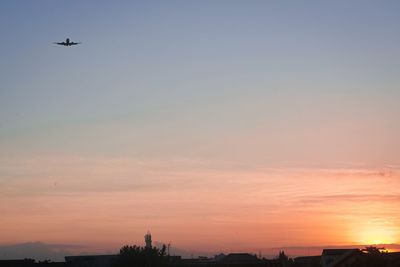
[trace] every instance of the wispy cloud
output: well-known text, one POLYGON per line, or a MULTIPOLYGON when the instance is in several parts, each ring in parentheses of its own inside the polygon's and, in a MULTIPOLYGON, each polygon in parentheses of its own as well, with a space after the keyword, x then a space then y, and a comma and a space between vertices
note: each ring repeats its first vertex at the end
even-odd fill
POLYGON ((320 204, 326 202, 333 202, 331 201, 340 202, 358 202, 356 203, 365 202, 379 202, 400 203, 400 194, 372 194, 337 194, 333 195, 328 195, 318 196, 306 197, 301 200, 301 202, 306 203, 316 203, 320 204))
POLYGON ((0 164, 0 199, 3 204, 0 208, 1 213, 7 215, 0 223, 4 240, 23 240, 24 236, 37 241, 44 235, 46 242, 57 243, 69 242, 78 243, 99 238, 101 242, 117 242, 126 238, 126 231, 141 238, 150 225, 161 230, 161 235, 173 235, 182 246, 189 244, 188 235, 194 226, 199 233, 195 239, 203 245, 212 235, 216 244, 229 246, 229 242, 247 242, 252 237, 261 244, 265 239, 283 245, 289 243, 289 235, 296 236, 295 243, 331 243, 335 241, 348 241, 351 228, 375 219, 390 222, 388 226, 400 225, 399 210, 400 195, 399 184, 399 170, 392 168, 382 173, 381 169, 271 168, 259 166, 235 165, 229 161, 220 165, 215 162, 185 158, 157 159, 117 158, 48 157, 27 159, 1 159, 0 164), (21 231, 16 231, 28 218, 31 223, 21 231), (107 233, 104 237, 97 237, 98 230, 107 233), (233 238, 228 242, 223 239, 229 236, 233 238), (74 229, 67 227, 72 223, 76 225, 74 229), (314 239, 309 239, 310 233, 314 233, 314 239))

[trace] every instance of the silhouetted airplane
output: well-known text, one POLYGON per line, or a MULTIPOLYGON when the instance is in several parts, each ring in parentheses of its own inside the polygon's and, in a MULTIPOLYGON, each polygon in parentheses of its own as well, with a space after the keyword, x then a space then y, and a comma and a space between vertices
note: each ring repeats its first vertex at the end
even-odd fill
POLYGON ((70 40, 68 37, 65 42, 55 42, 55 44, 66 46, 70 46, 80 44, 80 42, 70 42, 70 40))

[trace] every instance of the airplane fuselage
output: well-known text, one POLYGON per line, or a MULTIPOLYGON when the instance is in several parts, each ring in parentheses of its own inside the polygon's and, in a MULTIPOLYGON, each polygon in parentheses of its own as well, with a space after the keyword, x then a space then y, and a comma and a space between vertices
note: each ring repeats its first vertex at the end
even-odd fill
POLYGON ((79 44, 81 43, 71 42, 69 38, 68 39, 67 37, 65 42, 56 42, 55 44, 66 46, 70 46, 79 44))

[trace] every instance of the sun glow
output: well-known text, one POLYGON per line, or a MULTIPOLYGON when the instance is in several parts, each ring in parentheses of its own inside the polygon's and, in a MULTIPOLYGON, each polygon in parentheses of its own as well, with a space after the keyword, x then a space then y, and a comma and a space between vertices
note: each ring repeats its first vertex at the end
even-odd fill
POLYGON ((363 229, 360 229, 359 234, 360 232, 360 237, 359 239, 360 243, 365 244, 371 245, 382 244, 390 244, 395 243, 397 242, 397 238, 398 236, 396 230, 391 227, 382 225, 373 225, 369 224, 368 226, 363 229))

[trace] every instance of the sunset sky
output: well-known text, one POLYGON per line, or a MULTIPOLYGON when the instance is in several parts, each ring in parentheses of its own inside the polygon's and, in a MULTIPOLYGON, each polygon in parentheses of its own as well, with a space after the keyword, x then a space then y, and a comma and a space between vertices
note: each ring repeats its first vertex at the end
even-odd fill
POLYGON ((204 251, 257 251, 270 247, 400 243, 400 1, 75 1, 25 1, 3 0, 0 5, 0 245, 39 241, 46 243, 77 245, 96 251, 114 250, 125 244, 143 244, 143 235, 150 229, 156 241, 169 243, 182 249, 204 251), (62 42, 67 38, 83 44, 73 47, 56 46, 53 42, 62 42))

